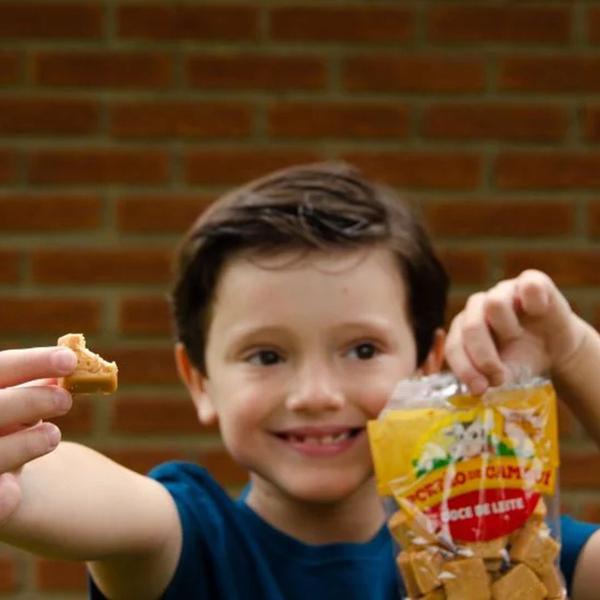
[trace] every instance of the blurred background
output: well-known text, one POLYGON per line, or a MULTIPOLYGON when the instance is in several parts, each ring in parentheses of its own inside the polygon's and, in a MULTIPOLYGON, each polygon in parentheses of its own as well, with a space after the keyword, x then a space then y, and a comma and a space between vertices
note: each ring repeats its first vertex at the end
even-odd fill
MULTIPOLYGON (((92 349, 119 363, 122 387, 115 397, 78 399, 71 415, 58 421, 66 438, 87 443, 141 472, 171 457, 200 461, 235 494, 246 478, 222 452, 217 430, 202 430, 175 372, 167 304, 171 256, 180 236, 200 211, 224 190, 278 167, 319 159, 342 158, 397 188, 422 213, 453 279, 451 315, 470 293, 530 266, 546 270, 563 289, 578 313, 600 327, 600 1, 476 2, 433 0, 378 1, 228 2, 0 0, 0 347, 51 345, 63 332, 84 332, 92 349)), ((85 575, 81 564, 38 559, 0 544, 0 595, 8 599, 85 599, 85 575)), ((562 496, 565 509, 581 518, 600 520, 600 455, 568 412, 561 408, 562 496)))

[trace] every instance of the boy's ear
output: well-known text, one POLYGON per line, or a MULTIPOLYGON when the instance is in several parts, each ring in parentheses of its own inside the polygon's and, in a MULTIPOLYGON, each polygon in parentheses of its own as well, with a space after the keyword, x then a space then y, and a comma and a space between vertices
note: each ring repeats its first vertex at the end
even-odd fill
POLYGON ((444 360, 444 348, 446 336, 446 333, 443 329, 439 328, 435 331, 432 347, 428 355, 419 368, 419 372, 425 375, 430 375, 438 372, 441 370, 444 360))
POLYGON ((217 413, 211 400, 206 390, 206 378, 192 363, 185 347, 181 342, 177 342, 174 349, 176 366, 180 377, 190 393, 195 406, 199 420, 204 425, 210 425, 217 422, 217 413))

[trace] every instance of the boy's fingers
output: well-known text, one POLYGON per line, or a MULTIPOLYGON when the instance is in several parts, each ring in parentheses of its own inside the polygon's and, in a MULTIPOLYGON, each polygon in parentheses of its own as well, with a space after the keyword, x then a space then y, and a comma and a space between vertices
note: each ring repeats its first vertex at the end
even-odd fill
POLYGON ((4 472, 14 470, 19 468, 28 462, 45 454, 53 450, 58 444, 60 440, 60 430, 53 423, 41 423, 31 428, 8 435, 0 437, 0 472, 4 472))
POLYGON ((524 314, 533 317, 539 317, 545 314, 551 306, 551 296, 560 294, 548 276, 541 272, 532 270, 529 270, 522 273, 516 280, 516 295, 520 305, 524 314))
POLYGON ((446 340, 445 351, 445 359, 453 373, 457 376, 457 378, 468 386, 472 393, 477 394, 483 393, 489 385, 489 382, 485 376, 479 372, 466 352, 462 338, 461 331, 461 319, 463 315, 462 314, 456 317, 451 326, 446 340))
POLYGON ((0 476, 0 524, 1 524, 12 515, 19 505, 22 497, 21 490, 17 479, 13 473, 2 473, 0 476))
POLYGON ((552 281, 546 274, 538 271, 529 270, 524 272, 517 280, 517 290, 516 294, 524 315, 535 319, 543 318, 547 325, 548 330, 559 330, 565 327, 572 313, 569 303, 552 281))
POLYGON ((32 423, 46 418, 58 416, 67 412, 72 404, 72 397, 66 390, 56 387, 15 387, 0 390, 0 429, 17 424, 32 423))
POLYGON ((519 337, 523 334, 523 328, 520 323, 519 318, 515 309, 515 286, 513 281, 503 281, 498 284, 488 292, 485 298, 484 305, 485 318, 495 337, 500 344, 506 343, 519 337))
POLYGON ((0 388, 21 384, 35 379, 60 377, 69 374, 75 369, 77 358, 74 352, 68 348, 48 347, 0 351, 0 388))
POLYGON ((464 350, 474 367, 493 385, 499 385, 505 381, 505 368, 501 360, 493 337, 485 317, 485 308, 486 294, 475 294, 469 300, 461 321, 461 334, 464 350))
POLYGON ((30 387, 53 386, 57 386, 59 378, 56 377, 52 378, 43 378, 25 382, 14 387, 30 387))

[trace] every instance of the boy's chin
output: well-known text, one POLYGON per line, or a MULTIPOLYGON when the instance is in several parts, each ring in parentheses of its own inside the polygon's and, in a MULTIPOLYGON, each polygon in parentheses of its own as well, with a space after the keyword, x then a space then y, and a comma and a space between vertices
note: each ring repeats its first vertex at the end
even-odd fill
POLYGON ((352 481, 329 481, 325 483, 316 481, 297 481, 283 486, 287 494, 294 500, 317 505, 323 505, 336 504, 345 500, 353 496, 367 485, 372 486, 372 478, 370 476, 352 481))

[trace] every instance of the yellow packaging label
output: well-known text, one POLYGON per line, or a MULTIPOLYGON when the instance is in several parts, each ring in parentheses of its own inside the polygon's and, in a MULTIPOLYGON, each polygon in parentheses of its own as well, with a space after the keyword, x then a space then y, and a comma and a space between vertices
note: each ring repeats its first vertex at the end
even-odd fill
POLYGON ((409 500, 422 510, 439 503, 447 497, 483 489, 518 488, 550 495, 554 490, 558 457, 556 399, 553 387, 548 384, 536 387, 496 391, 487 395, 483 403, 480 398, 465 395, 451 397, 446 407, 390 410, 383 418, 368 422, 368 430, 379 493, 409 500))

